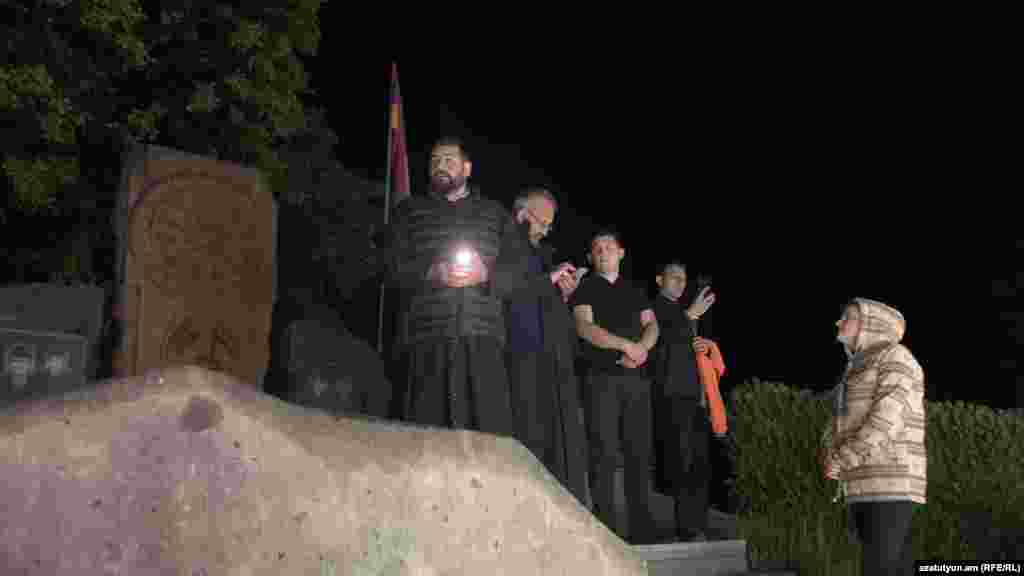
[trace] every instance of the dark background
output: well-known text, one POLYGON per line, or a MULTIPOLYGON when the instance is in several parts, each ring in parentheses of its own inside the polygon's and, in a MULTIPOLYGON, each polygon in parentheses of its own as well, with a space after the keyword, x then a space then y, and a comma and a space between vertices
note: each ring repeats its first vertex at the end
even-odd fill
MULTIPOLYGON (((754 377, 822 390, 832 385, 846 360, 835 338, 835 321, 844 302, 855 295, 878 299, 900 308, 909 322, 905 341, 925 367, 929 398, 1024 407, 1024 381, 1016 368, 1024 327, 1017 291, 1022 282, 1018 192, 1004 173, 1018 162, 1000 100, 999 74, 959 52, 962 40, 883 46, 867 36, 819 43, 828 30, 789 39, 765 29, 754 35, 695 33, 693 25, 674 36, 653 29, 646 40, 623 41, 614 35, 582 41, 526 28, 501 56, 468 40, 450 46, 439 37, 411 52, 390 51, 383 35, 370 45, 336 27, 348 17, 344 6, 329 2, 320 12, 323 37, 318 57, 306 62, 316 96, 308 104, 326 108, 329 127, 341 138, 334 151, 348 172, 382 182, 387 161, 389 71, 395 61, 400 74, 414 194, 423 194, 430 145, 441 134, 463 136, 474 159, 473 183, 510 208, 515 194, 527 184, 547 185, 561 204, 551 241, 563 258, 582 266, 589 237, 599 225, 613 225, 626 236, 625 273, 653 292, 657 264, 673 256, 689 264, 691 281, 701 272, 712 274, 718 299, 703 327, 721 344, 728 368, 725 388, 754 377)), ((29 241, 60 247, 86 211, 69 209, 67 216, 13 216, 3 225, 7 277, 19 278, 34 264, 15 248, 29 241)), ((352 330, 375 345, 377 285, 364 282, 354 300, 341 307, 352 330)), ((299 232, 281 242, 311 253, 297 237, 316 238, 299 210, 299 232)), ((365 241, 355 229, 320 241, 320 247, 365 241)), ((327 229, 363 219, 345 208, 327 229)), ((113 261, 111 242, 94 261, 113 261)), ((94 147, 97 158, 115 149, 108 143, 94 147)), ((106 160, 115 182, 120 162, 106 160)))
POLYGON ((392 60, 399 66, 414 195, 423 193, 430 143, 441 134, 464 137, 474 159, 473 183, 509 207, 517 191, 528 183, 549 185, 562 204, 550 240, 564 258, 582 265, 589 235, 599 225, 613 225, 626 235, 626 274, 653 289, 657 262, 674 255, 690 265, 691 284, 698 271, 712 274, 718 299, 710 316, 710 334, 720 342, 727 364, 726 386, 753 377, 821 390, 833 385, 846 359, 835 339, 835 322, 845 301, 855 295, 882 300, 902 310, 909 324, 905 341, 926 369, 929 398, 981 402, 1000 407, 1024 405, 1016 364, 1021 328, 1015 287, 1021 283, 1019 234, 1002 210, 1011 204, 995 195, 986 174, 964 169, 971 145, 961 140, 964 117, 947 113, 956 100, 941 73, 896 59, 871 58, 868 65, 806 50, 796 59, 779 50, 714 51, 699 57, 523 54, 475 60, 467 53, 437 58, 378 57, 346 62, 343 84, 325 63, 346 48, 327 34, 312 79, 341 142, 336 151, 347 170, 382 181, 386 169, 388 76, 392 60))

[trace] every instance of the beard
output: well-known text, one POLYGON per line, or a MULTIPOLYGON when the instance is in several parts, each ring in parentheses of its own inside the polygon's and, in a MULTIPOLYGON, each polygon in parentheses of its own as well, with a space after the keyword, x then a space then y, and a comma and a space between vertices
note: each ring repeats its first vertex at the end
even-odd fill
POLYGON ((466 180, 465 176, 459 176, 455 177, 443 172, 438 172, 431 176, 431 190, 437 194, 446 195, 459 189, 465 184, 466 180))

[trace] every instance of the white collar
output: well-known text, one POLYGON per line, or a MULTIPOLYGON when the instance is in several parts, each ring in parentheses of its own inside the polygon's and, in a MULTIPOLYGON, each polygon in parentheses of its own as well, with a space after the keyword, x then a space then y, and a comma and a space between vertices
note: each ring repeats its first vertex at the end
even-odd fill
POLYGON ((453 203, 459 200, 468 196, 469 192, 468 185, 463 186, 462 190, 454 196, 445 196, 448 201, 453 203))

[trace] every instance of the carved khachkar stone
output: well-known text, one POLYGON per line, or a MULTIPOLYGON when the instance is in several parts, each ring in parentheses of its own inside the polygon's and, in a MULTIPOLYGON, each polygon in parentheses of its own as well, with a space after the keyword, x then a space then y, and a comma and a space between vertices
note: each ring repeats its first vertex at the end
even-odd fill
POLYGON ((126 245, 120 311, 124 333, 116 364, 118 375, 139 374, 148 369, 183 364, 195 364, 233 375, 248 382, 259 383, 269 361, 268 346, 273 296, 275 231, 273 199, 259 172, 237 165, 160 149, 137 155, 127 172, 122 239, 126 245))

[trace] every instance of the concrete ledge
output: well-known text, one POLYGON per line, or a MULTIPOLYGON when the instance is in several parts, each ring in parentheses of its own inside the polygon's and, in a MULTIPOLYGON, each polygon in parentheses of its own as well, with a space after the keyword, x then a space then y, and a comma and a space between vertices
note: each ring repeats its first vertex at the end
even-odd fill
POLYGON ((289 574, 530 575, 583 574, 587 576, 648 574, 644 560, 576 501, 517 440, 466 431, 441 430, 363 418, 335 418, 321 411, 285 404, 227 376, 189 366, 129 379, 108 381, 68 395, 19 405, 0 413, 0 573, 63 575, 270 575, 289 574))
POLYGON ((747 547, 745 540, 717 541, 681 543, 638 546, 633 547, 641 557, 647 561, 650 576, 666 576, 678 574, 697 575, 727 575, 744 574, 748 570, 747 547))
POLYGON ((670 558, 706 558, 710 557, 723 558, 742 558, 746 563, 747 553, 747 544, 745 540, 727 540, 720 541, 692 542, 634 546, 637 553, 647 560, 660 560, 670 558))

